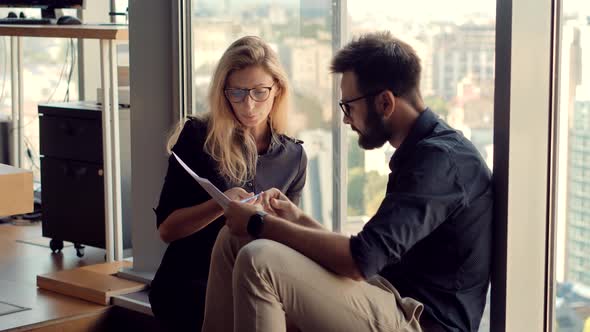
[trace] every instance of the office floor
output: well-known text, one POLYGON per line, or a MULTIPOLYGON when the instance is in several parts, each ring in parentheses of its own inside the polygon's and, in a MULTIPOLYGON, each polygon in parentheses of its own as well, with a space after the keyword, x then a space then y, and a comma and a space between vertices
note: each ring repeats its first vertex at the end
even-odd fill
POLYGON ((41 237, 41 223, 36 223, 21 225, 0 224, 0 301, 32 309, 0 316, 0 331, 11 330, 26 330, 30 328, 40 328, 59 321, 67 322, 73 318, 90 317, 100 315, 111 308, 36 288, 36 275, 93 264, 104 262, 104 250, 86 247, 84 257, 78 258, 73 246, 64 248, 61 253, 53 254, 49 248, 17 242, 17 240, 29 240, 41 237))

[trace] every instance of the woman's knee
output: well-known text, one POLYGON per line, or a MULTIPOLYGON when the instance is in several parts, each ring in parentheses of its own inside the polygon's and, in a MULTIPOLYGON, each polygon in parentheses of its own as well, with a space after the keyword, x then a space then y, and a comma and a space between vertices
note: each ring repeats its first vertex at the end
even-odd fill
POLYGON ((240 249, 235 246, 239 246, 239 242, 231 233, 227 226, 223 226, 219 232, 216 239, 213 249, 213 251, 218 251, 237 250, 240 249))
POLYGON ((231 238, 232 235, 231 234, 228 227, 227 226, 223 226, 220 230, 217 236, 216 243, 216 244, 219 243, 223 244, 228 242, 231 238))

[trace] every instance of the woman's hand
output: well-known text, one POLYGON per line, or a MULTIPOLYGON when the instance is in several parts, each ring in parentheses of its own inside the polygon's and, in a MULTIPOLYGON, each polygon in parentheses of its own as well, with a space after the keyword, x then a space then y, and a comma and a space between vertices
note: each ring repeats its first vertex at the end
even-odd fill
POLYGON ((270 189, 265 191, 262 195, 262 205, 264 209, 268 212, 295 223, 299 223, 299 219, 300 219, 303 213, 295 204, 290 201, 288 197, 284 195, 281 191, 275 188, 270 189))

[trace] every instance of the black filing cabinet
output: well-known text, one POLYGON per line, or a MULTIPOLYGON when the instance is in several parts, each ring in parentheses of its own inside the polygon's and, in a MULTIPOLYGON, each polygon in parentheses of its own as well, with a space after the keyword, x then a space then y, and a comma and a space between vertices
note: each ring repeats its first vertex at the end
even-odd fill
MULTIPOLYGON (((41 170, 42 202, 42 235, 52 239, 51 248, 54 252, 63 249, 63 241, 74 242, 79 257, 83 255, 83 244, 105 249, 105 221, 103 161, 102 116, 100 106, 92 102, 70 102, 39 105, 41 170)), ((130 125, 129 110, 121 107, 119 111, 123 231, 124 248, 131 248, 130 177, 130 125)))

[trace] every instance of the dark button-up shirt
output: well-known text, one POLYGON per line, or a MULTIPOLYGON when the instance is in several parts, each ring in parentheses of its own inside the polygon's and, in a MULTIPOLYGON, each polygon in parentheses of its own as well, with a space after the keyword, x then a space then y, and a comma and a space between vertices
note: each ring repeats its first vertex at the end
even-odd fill
MULTIPOLYGON (((275 186, 296 203, 299 201, 306 178, 306 170, 307 158, 301 142, 286 136, 273 133, 270 146, 264 154, 258 156, 256 176, 241 186, 247 191, 257 193, 275 186)), ((153 285, 180 279, 199 280, 206 280, 208 275, 211 252, 218 233, 224 223, 223 215, 201 230, 186 237, 172 242, 168 247, 155 277, 153 285)), ((195 173, 208 179, 223 192, 236 185, 229 184, 218 172, 217 163, 203 149, 207 131, 207 121, 195 118, 190 120, 185 124, 176 144, 172 149, 195 173)), ((157 227, 175 210, 196 205, 211 199, 210 195, 185 171, 172 155, 170 155, 168 169, 156 210, 157 227)))
POLYGON ((375 216, 368 222, 357 236, 351 237, 350 243, 352 255, 360 271, 367 278, 376 274, 382 275, 405 297, 410 297, 424 303, 424 314, 448 331, 477 331, 485 305, 490 274, 493 198, 491 172, 474 146, 459 132, 450 127, 428 109, 421 113, 407 137, 396 151, 390 161, 390 173, 385 197, 375 216))

